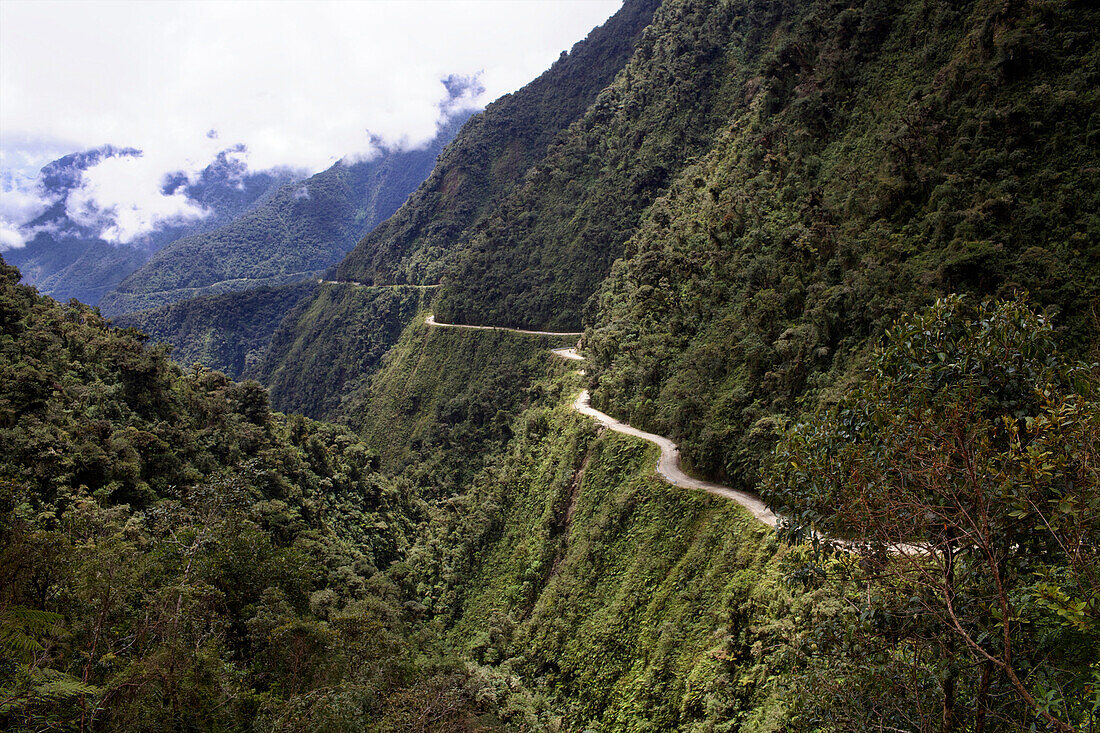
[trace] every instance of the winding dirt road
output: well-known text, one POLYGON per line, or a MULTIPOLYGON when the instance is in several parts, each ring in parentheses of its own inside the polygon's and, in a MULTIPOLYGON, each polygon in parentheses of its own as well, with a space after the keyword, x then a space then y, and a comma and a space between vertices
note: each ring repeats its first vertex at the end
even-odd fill
POLYGON ((695 478, 685 473, 681 467, 680 453, 676 444, 666 437, 642 431, 615 419, 591 406, 589 390, 583 390, 578 396, 573 405, 575 410, 598 421, 611 430, 643 439, 659 446, 660 456, 657 467, 657 473, 669 483, 677 487, 700 490, 735 501, 750 511, 757 520, 773 528, 776 526, 777 518, 757 496, 722 485, 695 478))
POLYGON ((394 288, 403 287, 409 287, 425 289, 441 288, 440 284, 419 285, 417 284, 371 285, 351 280, 343 280, 339 281, 333 280, 326 280, 322 278, 317 280, 317 283, 321 285, 348 285, 361 288, 376 287, 390 287, 394 288))
MULTIPOLYGON (((561 336, 565 337, 574 336, 580 337, 584 332, 557 332, 530 330, 512 328, 495 326, 486 326, 442 323, 435 320, 434 315, 428 315, 424 322, 428 325, 436 327, 481 330, 504 331, 515 333, 531 335, 554 336, 561 336)), ((578 354, 576 358, 584 360, 578 354)))
MULTIPOLYGON (((592 407, 588 390, 583 390, 572 405, 576 411, 599 422, 610 430, 642 439, 655 444, 660 448, 660 456, 656 470, 659 476, 670 484, 681 488, 704 491, 736 502, 745 508, 760 522, 774 528, 777 520, 776 515, 768 509, 760 499, 752 494, 719 484, 695 478, 682 471, 680 453, 676 444, 666 437, 639 430, 592 407)), ((537 331, 488 326, 476 326, 441 323, 435 320, 434 315, 429 315, 424 322, 429 326, 438 327, 475 329, 480 330, 500 330, 523 334, 557 336, 581 336, 580 332, 557 332, 537 331)), ((575 348, 560 348, 551 350, 555 356, 572 361, 585 361, 584 357, 579 354, 575 348)))

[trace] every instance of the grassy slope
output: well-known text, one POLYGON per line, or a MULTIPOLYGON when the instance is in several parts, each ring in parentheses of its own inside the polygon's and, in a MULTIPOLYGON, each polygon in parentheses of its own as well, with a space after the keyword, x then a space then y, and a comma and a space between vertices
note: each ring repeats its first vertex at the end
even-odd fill
POLYGON ((248 376, 254 376, 270 388, 273 406, 278 410, 298 412, 311 416, 330 416, 336 413, 342 398, 356 383, 374 371, 383 355, 396 343, 403 330, 430 301, 432 291, 411 287, 364 287, 348 284, 320 286, 313 298, 303 299, 285 318, 275 333, 265 357, 248 376))
POLYGON ((780 580, 788 570, 770 532, 734 505, 710 496, 673 488, 655 478, 656 448, 611 432, 598 436, 595 424, 571 410, 572 398, 581 383, 574 366, 548 354, 559 340, 492 332, 427 328, 417 317, 375 373, 343 406, 397 484, 434 498, 431 521, 398 571, 412 602, 448 627, 453 650, 505 677, 513 674, 547 704, 565 730, 683 730, 706 721, 747 723, 745 730, 764 730, 783 714, 776 700, 782 663, 764 653, 764 647, 785 647, 791 625, 778 620, 794 606, 815 602, 814 595, 792 600, 780 580))
POLYGON ((452 624, 452 643, 477 661, 517 675, 552 700, 565 730, 687 730, 696 725, 745 724, 744 730, 765 730, 783 714, 775 698, 783 663, 763 651, 789 636, 791 625, 778 620, 795 606, 813 602, 811 595, 794 601, 780 582, 786 567, 771 532, 734 505, 714 497, 671 487, 655 477, 656 448, 612 432, 597 436, 594 423, 574 413, 569 405, 579 381, 560 364, 532 392, 539 395, 513 423, 514 438, 469 484, 468 493, 438 507, 429 537, 410 553, 409 563, 418 569, 420 602, 452 624))
POLYGON ((537 337, 500 332, 467 331, 426 326, 421 312, 412 320, 375 375, 350 394, 342 408, 346 420, 361 433, 381 457, 385 469, 396 472, 415 465, 433 463, 439 451, 446 451, 449 463, 477 462, 479 455, 492 449, 484 441, 496 442, 511 437, 510 420, 530 398, 529 387, 552 367, 548 349, 569 344, 571 339, 537 337))

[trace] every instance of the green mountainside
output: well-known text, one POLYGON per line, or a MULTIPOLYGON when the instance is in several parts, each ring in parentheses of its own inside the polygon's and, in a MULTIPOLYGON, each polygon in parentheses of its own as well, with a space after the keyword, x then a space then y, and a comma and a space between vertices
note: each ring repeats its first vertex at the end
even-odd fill
POLYGON ((159 251, 98 303, 103 313, 109 316, 152 308, 199 296, 293 283, 317 275, 345 255, 363 234, 395 212, 431 171, 441 150, 454 136, 469 115, 468 111, 449 118, 426 148, 406 151, 385 151, 367 161, 342 161, 306 180, 283 185, 258 206, 213 231, 179 239, 159 251))
POLYGON ((264 357, 249 374, 271 388, 273 403, 277 409, 318 417, 334 417, 348 388, 376 369, 380 360, 396 342, 406 325, 425 310, 433 294, 432 289, 413 286, 378 287, 347 284, 321 284, 313 296, 300 300, 275 331, 264 357))
POLYGON ((140 329, 155 342, 172 345, 171 358, 179 364, 188 365, 198 363, 237 379, 256 368, 267 349, 275 331, 289 311, 300 301, 314 292, 318 285, 312 281, 277 287, 262 287, 229 294, 202 296, 144 311, 123 314, 110 319, 116 327, 140 329))
POLYGON ((269 412, 265 391, 254 382, 237 384, 203 367, 183 372, 135 331, 113 329, 87 305, 61 305, 21 285, 16 269, 0 264, 0 436, 0 700, 0 725, 6 730, 250 729, 300 730, 305 719, 330 729, 408 730, 431 705, 462 730, 493 725, 506 698, 492 672, 470 669, 451 653, 414 607, 405 604, 399 582, 380 572, 404 554, 424 516, 424 502, 376 471, 377 459, 355 435, 342 428, 269 412))
POLYGON ((196 730, 740 732, 1075 733, 1100 721, 1100 145, 1100 9, 1085 0, 813 0, 632 1, 539 79, 469 121, 410 200, 317 283, 192 301, 138 315, 186 337, 182 354, 216 358, 271 390, 198 367, 183 371, 134 329, 113 329, 94 311, 41 298, 5 268, 0 304, 0 726, 17 730, 165 728, 196 730), (655 474, 658 448, 578 414, 573 402, 586 387, 600 410, 678 442, 686 470, 765 497, 781 517, 775 530, 726 497, 678 487, 655 474), (438 320, 578 330, 581 338, 432 326, 438 320), (586 361, 560 359, 549 350, 574 344, 586 361))
POLYGON ((726 126, 748 80, 758 75, 763 48, 779 25, 798 13, 775 3, 717 3, 703 1, 664 3, 642 36, 629 63, 580 118, 529 171, 522 186, 479 224, 446 274, 438 308, 444 319, 462 323, 492 323, 573 330, 580 328, 582 306, 606 275, 639 223, 642 213, 692 159, 707 152, 726 126))
MULTIPOLYGON (((497 101, 470 119, 441 156, 434 171, 396 214, 378 226, 326 277, 339 281, 384 285, 397 283, 438 284, 445 258, 506 193, 520 185, 528 168, 543 157, 557 135, 580 116, 629 59, 635 41, 647 24, 657 4, 654 0, 632 0, 531 84, 497 101)), ((351 345, 360 340, 365 326, 356 314, 365 304, 363 291, 347 288, 334 291, 322 288, 312 304, 306 303, 286 317, 255 377, 271 388, 273 402, 280 410, 297 411, 315 417, 334 417, 343 387, 369 377, 384 349, 371 351, 375 358, 366 359, 351 345)), ((394 338, 404 323, 395 321, 387 327, 394 338)))
POLYGON ((467 238, 479 221, 508 193, 522 183, 529 168, 543 158, 556 136, 581 116, 628 61, 639 36, 649 22, 660 0, 630 0, 614 15, 566 53, 547 71, 523 88, 492 103, 463 128, 423 185, 411 196, 407 206, 365 237, 335 269, 333 278, 376 284, 409 283, 436 284, 442 275, 445 257, 467 238))
POLYGON ((621 417, 684 443, 689 462, 703 474, 751 483, 781 419, 818 399, 833 400, 859 366, 864 347, 900 315, 951 291, 983 296, 1030 292, 1038 305, 1053 307, 1064 346, 1080 354, 1097 344, 1100 276, 1100 159, 1096 127, 1100 119, 1100 39, 1080 29, 1100 20, 1096 7, 1078 3, 1049 4, 869 2, 850 6, 811 3, 800 20, 792 15, 762 61, 765 74, 744 87, 743 100, 720 145, 685 170, 666 197, 655 203, 594 301, 585 345, 594 359, 595 401, 621 417))

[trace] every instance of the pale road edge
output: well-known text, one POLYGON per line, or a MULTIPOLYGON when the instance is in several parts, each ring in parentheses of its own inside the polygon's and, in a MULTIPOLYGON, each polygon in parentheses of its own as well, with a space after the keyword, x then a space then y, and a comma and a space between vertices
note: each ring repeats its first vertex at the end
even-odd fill
POLYGON ((335 285, 333 286, 346 285, 361 288, 399 288, 403 287, 423 289, 441 288, 441 284, 429 284, 425 285, 417 284, 372 285, 350 280, 343 280, 339 281, 333 280, 326 280, 322 278, 317 280, 317 284, 322 285, 335 285))

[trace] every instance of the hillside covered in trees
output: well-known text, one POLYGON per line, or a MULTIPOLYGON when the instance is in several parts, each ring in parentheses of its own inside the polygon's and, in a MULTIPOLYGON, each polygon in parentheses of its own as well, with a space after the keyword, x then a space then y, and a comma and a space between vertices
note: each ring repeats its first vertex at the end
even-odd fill
POLYGON ((0 304, 0 437, 3 441, 0 565, 0 725, 124 731, 138 720, 180 730, 645 731, 1012 733, 1089 731, 1100 722, 1100 80, 1100 9, 1080 0, 631 1, 537 80, 470 119, 411 198, 317 282, 193 300, 142 314, 159 338, 180 338, 179 360, 208 359, 251 381, 236 382, 203 366, 180 368, 135 328, 114 328, 92 309, 39 296, 6 267, 0 304), (781 518, 774 530, 725 498, 675 487, 657 476, 654 445, 601 427, 573 407, 583 388, 606 413, 676 441, 688 471, 762 496, 781 518), (425 316, 447 323, 583 331, 582 337, 434 327, 425 316), (549 349, 576 345, 585 363, 554 357, 549 349))

